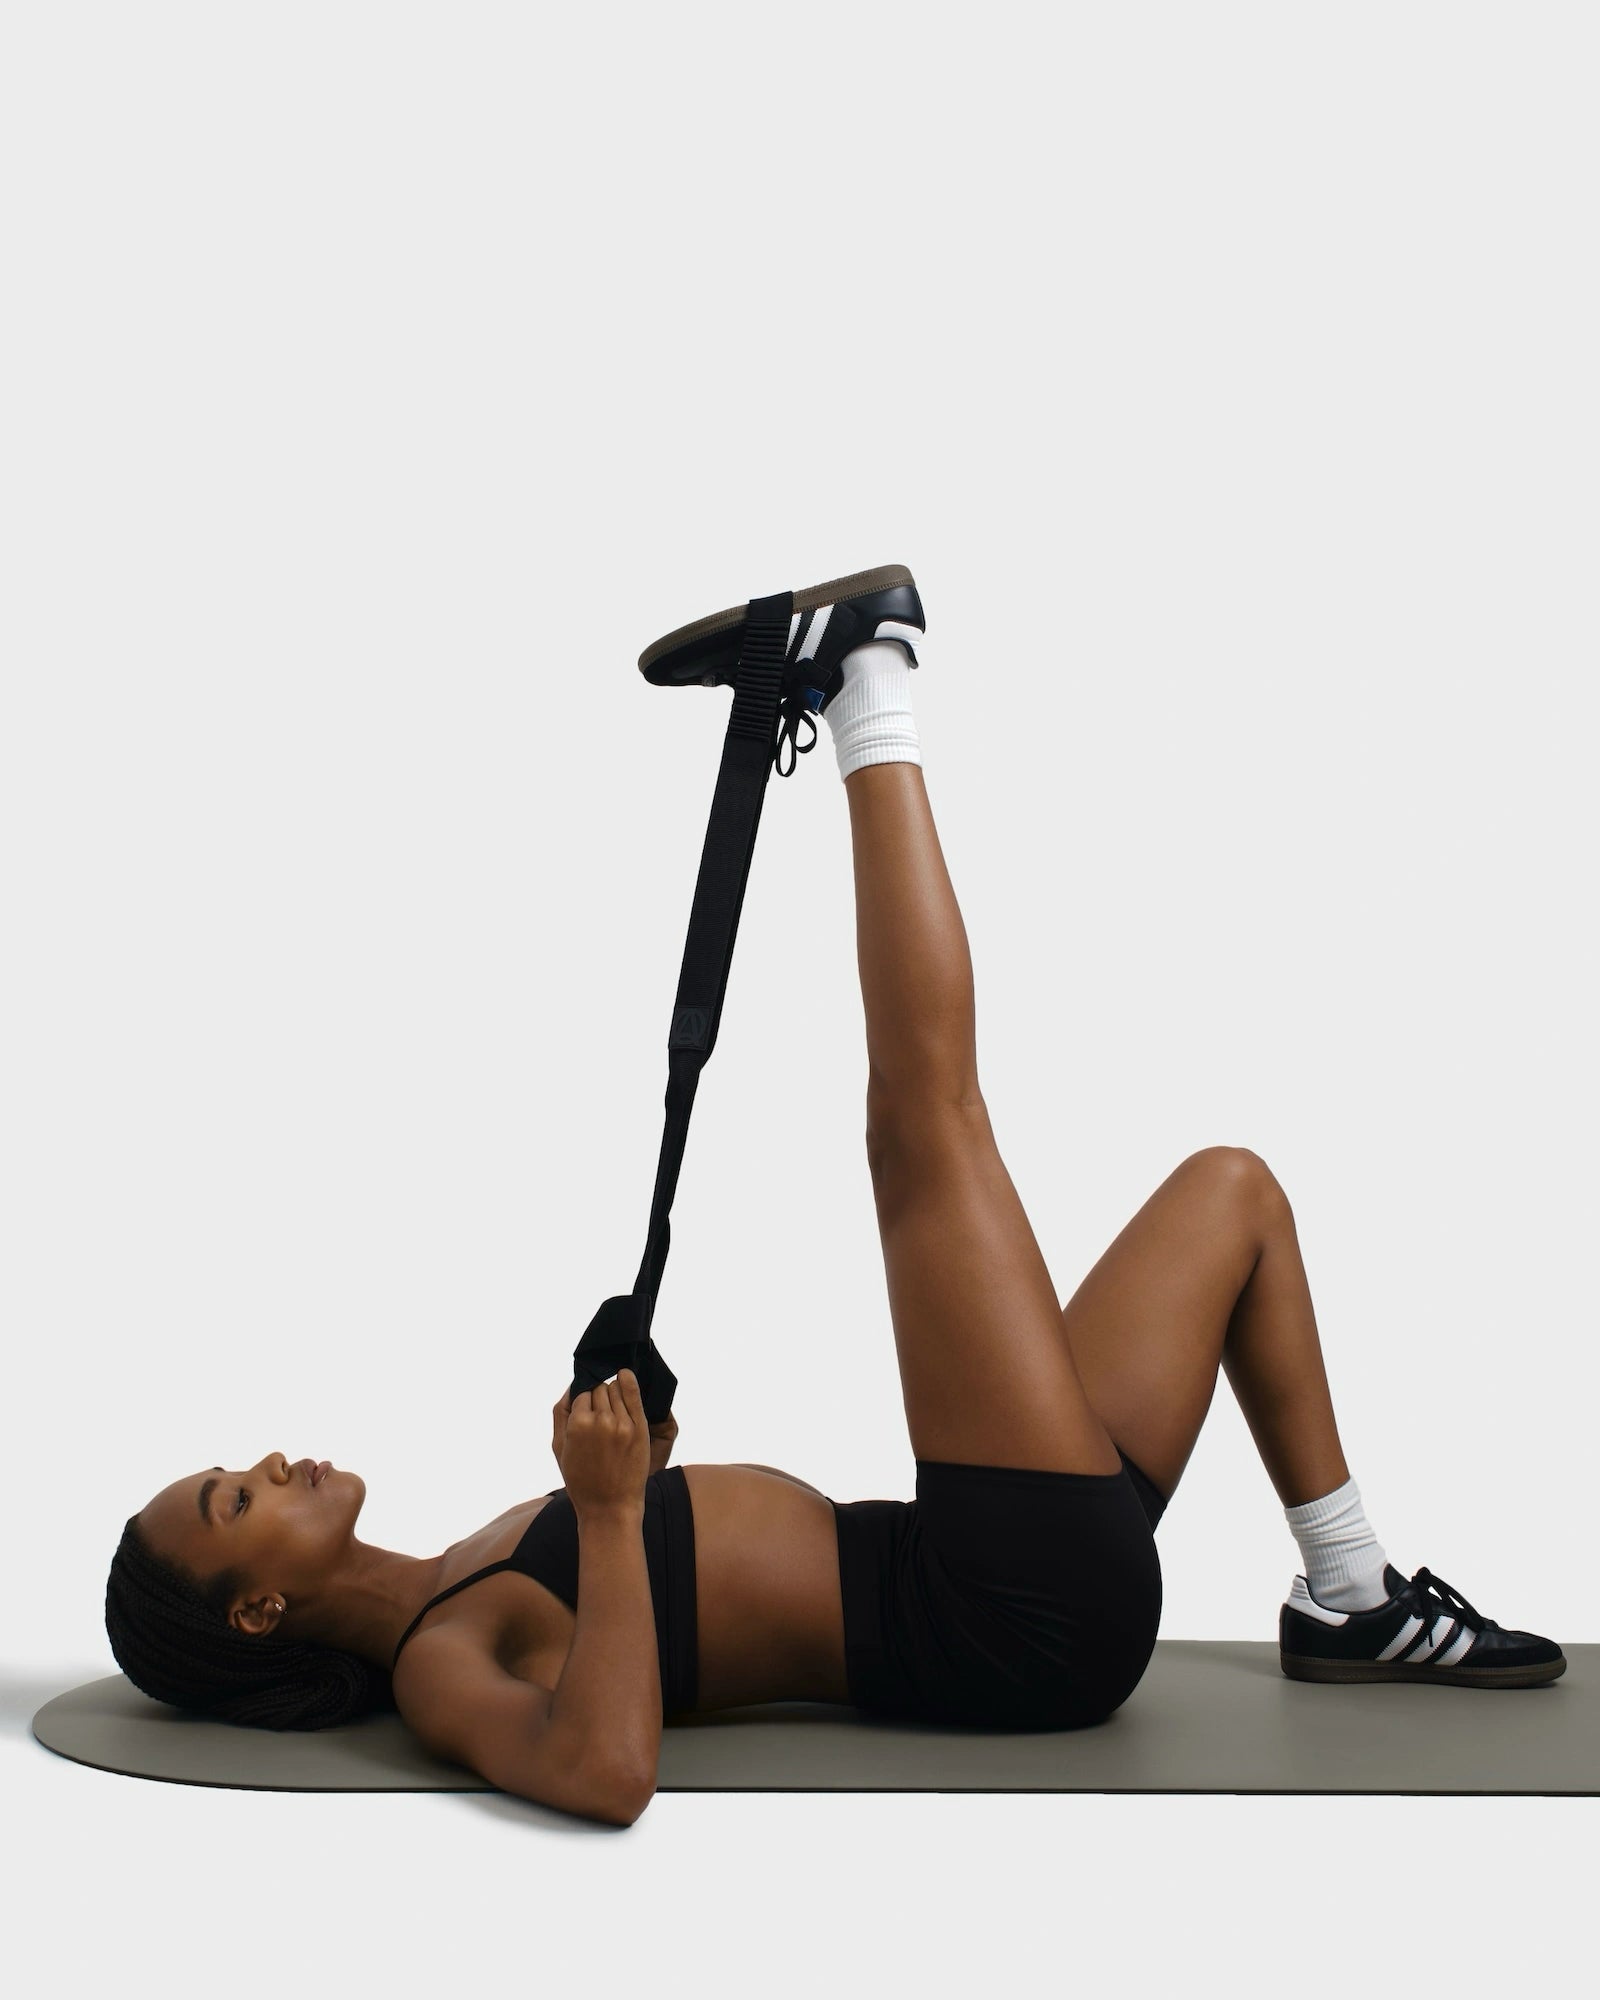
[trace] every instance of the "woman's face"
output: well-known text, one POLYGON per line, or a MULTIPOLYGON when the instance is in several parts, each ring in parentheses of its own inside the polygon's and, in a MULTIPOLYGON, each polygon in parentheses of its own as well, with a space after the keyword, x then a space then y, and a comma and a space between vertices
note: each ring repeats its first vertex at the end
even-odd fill
POLYGON ((315 1460, 290 1461, 276 1452, 244 1471, 211 1466, 164 1487, 138 1514, 141 1531, 156 1553, 207 1582, 226 1569, 239 1570, 242 1580, 229 1621, 251 1634, 271 1630, 278 1618, 277 1605, 314 1601, 348 1555, 367 1487, 358 1474, 332 1466, 314 1483, 315 1460))

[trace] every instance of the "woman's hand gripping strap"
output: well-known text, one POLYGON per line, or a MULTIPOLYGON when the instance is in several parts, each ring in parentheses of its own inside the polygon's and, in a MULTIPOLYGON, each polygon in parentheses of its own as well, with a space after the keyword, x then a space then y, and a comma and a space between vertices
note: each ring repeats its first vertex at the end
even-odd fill
POLYGON ((635 1294, 613 1296, 602 1303, 580 1341, 574 1355, 574 1378, 569 1394, 573 1396, 596 1387, 615 1376, 619 1368, 630 1368, 636 1375, 648 1424, 662 1423, 670 1411, 678 1382, 646 1331, 649 1302, 635 1294))

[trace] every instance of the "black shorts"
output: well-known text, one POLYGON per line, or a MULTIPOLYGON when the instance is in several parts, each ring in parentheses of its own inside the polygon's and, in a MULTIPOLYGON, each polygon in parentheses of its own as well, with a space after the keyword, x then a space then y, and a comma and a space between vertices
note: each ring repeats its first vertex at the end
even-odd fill
POLYGON ((1070 1728, 1101 1722, 1133 1692, 1153 1653, 1162 1600, 1161 1572, 1152 1532, 1166 1502, 1143 1472, 1121 1453, 1124 1468, 1114 1475, 1078 1474, 917 1460, 915 1501, 832 1502, 838 1541, 848 1683, 852 1702, 866 1713, 974 1727, 1032 1729, 1070 1728))

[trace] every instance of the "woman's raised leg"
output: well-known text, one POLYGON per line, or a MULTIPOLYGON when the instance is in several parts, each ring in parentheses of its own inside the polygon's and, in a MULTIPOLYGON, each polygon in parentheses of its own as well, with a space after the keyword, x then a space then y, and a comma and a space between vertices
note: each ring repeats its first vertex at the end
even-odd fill
POLYGON ((1350 1478, 1341 1448, 1312 1303, 1289 1201, 1263 1160, 1246 1149, 1213 1146, 1186 1159, 1127 1224, 1069 1300, 1061 1319, 1087 1394, 1115 1441, 1167 1497, 1175 1490, 1212 1400, 1220 1365, 1227 1373, 1273 1485, 1287 1508, 1327 1494, 1350 1478))
POLYGON ((892 762, 865 766, 845 779, 854 856, 858 956, 868 1047, 867 1144, 909 1433, 917 1459, 1103 1474, 1121 1469, 1116 1447, 1085 1390, 1062 1326, 1061 1305, 1026 1214, 998 1150, 977 1077, 973 975, 965 928, 945 864, 919 764, 892 762))

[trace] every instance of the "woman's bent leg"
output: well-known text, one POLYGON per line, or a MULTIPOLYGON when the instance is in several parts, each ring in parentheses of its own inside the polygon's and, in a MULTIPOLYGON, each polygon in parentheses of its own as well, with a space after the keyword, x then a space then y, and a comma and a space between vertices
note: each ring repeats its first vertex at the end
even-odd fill
POLYGON ((1213 1397, 1219 1366, 1225 1369, 1274 1487, 1286 1507, 1322 1496, 1348 1480, 1292 1211, 1282 1189, 1261 1158, 1244 1149, 1215 1146, 1185 1160, 1123 1229, 1068 1302, 1061 1319, 1087 1394, 1117 1444, 1167 1497, 1179 1481, 1213 1397))
POLYGON ((977 1078, 972 968, 965 929, 948 875, 919 765, 888 763, 858 769, 845 782, 852 826, 859 963, 869 1060, 867 1143, 909 1434, 919 1460, 1104 1474, 1120 1471, 1118 1452, 1079 1378, 1070 1342, 1062 1337, 1061 1305, 1020 1199, 1000 1156, 977 1078))

